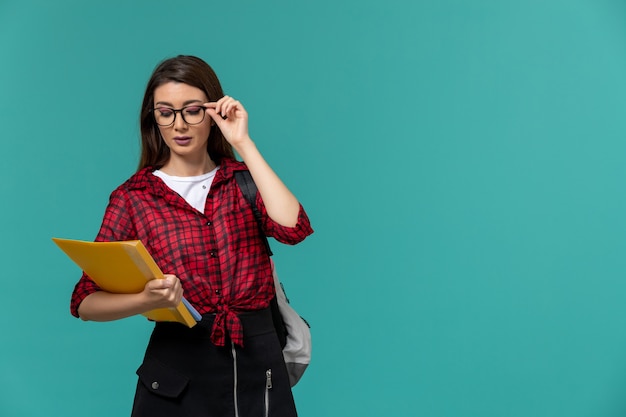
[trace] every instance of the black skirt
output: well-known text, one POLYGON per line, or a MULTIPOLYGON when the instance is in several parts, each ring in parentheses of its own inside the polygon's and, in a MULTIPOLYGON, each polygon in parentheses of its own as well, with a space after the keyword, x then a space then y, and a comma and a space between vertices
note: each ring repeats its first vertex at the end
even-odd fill
POLYGON ((215 346, 210 339, 214 315, 206 315, 193 329, 177 323, 156 323, 142 364, 137 371, 139 377, 131 417, 222 417, 261 417, 266 416, 293 417, 297 415, 280 344, 274 326, 270 309, 239 314, 244 330, 244 348, 237 347, 228 340, 225 347, 215 346))

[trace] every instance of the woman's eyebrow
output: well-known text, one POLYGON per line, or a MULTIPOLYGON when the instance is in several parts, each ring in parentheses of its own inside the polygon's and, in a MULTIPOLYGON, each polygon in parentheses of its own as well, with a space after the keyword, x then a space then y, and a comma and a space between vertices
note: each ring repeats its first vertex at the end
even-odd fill
MULTIPOLYGON (((205 101, 197 99, 191 99, 193 100, 188 100, 183 103, 183 107, 193 103, 202 103, 205 101)), ((171 103, 162 101, 158 101, 160 102, 155 103, 155 107, 156 105, 160 105, 172 107, 174 106, 171 103)))

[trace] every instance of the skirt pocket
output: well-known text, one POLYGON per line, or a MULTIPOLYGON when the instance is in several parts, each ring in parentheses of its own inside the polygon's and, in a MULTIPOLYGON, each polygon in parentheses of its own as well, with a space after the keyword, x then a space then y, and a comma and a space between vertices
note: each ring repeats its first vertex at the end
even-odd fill
POLYGON ((137 373, 140 383, 145 387, 147 391, 162 397, 174 399, 180 397, 186 388, 189 382, 189 378, 181 374, 157 360, 153 358, 145 358, 143 364, 138 368, 137 373))

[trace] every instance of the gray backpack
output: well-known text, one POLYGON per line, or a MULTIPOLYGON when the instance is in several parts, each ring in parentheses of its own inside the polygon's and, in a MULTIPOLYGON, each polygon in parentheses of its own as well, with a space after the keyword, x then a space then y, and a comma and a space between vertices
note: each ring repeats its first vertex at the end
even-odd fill
MULTIPOLYGON (((275 265, 270 257, 276 293, 271 305, 274 322, 279 339, 283 348, 283 354, 289 375, 292 388, 300 379, 310 363, 312 343, 309 323, 294 310, 284 292, 284 288, 277 275, 275 265)), ((256 198, 257 188, 249 172, 249 171, 235 171, 235 178, 245 198, 252 209, 260 229, 261 229, 261 215, 256 205, 256 198)), ((261 230, 261 234, 269 257, 273 255, 267 237, 261 230)))

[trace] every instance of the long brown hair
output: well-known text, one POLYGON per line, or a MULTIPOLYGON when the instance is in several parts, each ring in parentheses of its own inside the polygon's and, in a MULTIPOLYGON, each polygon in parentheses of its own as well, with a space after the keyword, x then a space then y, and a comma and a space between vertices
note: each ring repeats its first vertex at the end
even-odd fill
MULTIPOLYGON (((153 116, 154 100, 154 90, 161 85, 172 81, 186 84, 197 88, 203 91, 211 102, 217 101, 224 96, 222 88, 216 74, 210 66, 201 59, 194 56, 179 55, 161 62, 155 69, 147 84, 140 113, 141 147, 141 154, 138 169, 148 167, 161 168, 169 159, 170 151, 162 139, 160 132, 153 116)), ((234 158, 234 153, 232 147, 226 140, 215 123, 211 128, 207 145, 207 151, 212 160, 218 165, 223 157, 234 158)))

